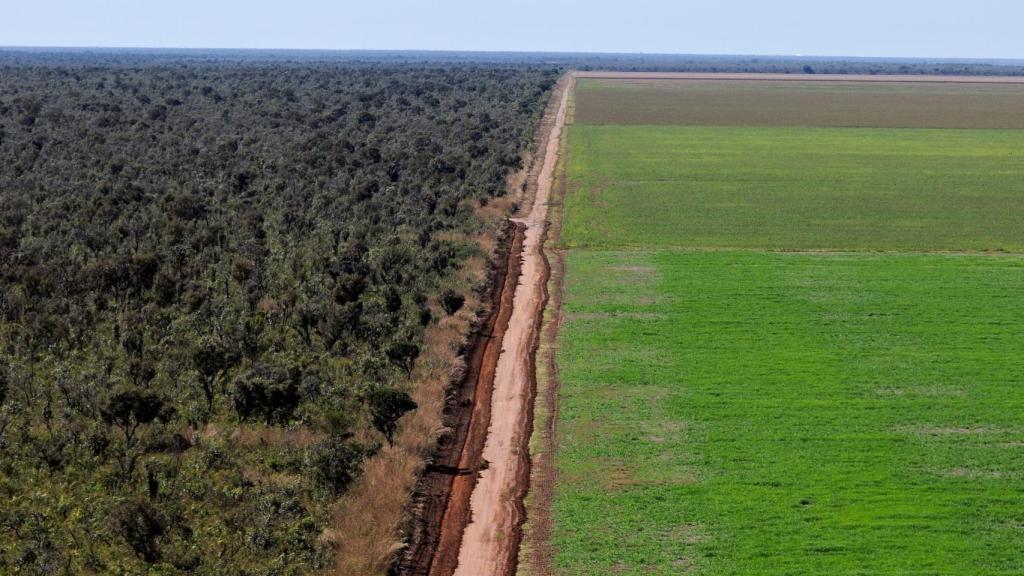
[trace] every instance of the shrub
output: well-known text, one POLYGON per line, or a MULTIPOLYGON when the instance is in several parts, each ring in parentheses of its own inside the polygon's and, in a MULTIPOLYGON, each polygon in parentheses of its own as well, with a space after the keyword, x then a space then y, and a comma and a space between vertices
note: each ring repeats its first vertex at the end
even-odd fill
POLYGON ((368 454, 367 449, 354 440, 351 433, 333 434, 309 448, 306 457, 306 467, 314 478, 321 484, 329 488, 334 494, 341 494, 357 476, 362 462, 368 454))
POLYGON ((459 311, 464 304, 465 300, 464 296, 450 288, 445 288, 440 295, 440 300, 442 307, 448 315, 452 315, 459 311))

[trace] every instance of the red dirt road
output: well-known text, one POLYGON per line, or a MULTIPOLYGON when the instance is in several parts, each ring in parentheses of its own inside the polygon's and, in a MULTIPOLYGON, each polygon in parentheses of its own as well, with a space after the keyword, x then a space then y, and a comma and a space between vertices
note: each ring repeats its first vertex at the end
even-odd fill
POLYGON ((483 453, 488 465, 481 473, 471 497, 471 521, 463 533, 455 576, 512 576, 515 572, 523 514, 522 500, 528 483, 529 461, 527 450, 532 424, 532 407, 535 391, 535 355, 546 296, 545 287, 548 275, 548 267, 542 250, 547 224, 548 205, 568 103, 568 81, 558 85, 561 93, 555 121, 548 135, 531 211, 525 218, 517 219, 517 224, 526 226, 518 284, 494 379, 490 427, 483 453))
POLYGON ((542 249, 547 227, 547 212, 572 77, 567 74, 553 92, 539 136, 539 150, 530 170, 532 201, 528 215, 509 221, 504 240, 500 243, 487 297, 491 310, 476 331, 466 353, 466 371, 450 391, 445 423, 450 432, 441 438, 436 451, 419 482, 412 502, 409 544, 388 573, 397 576, 514 576, 525 513, 523 501, 529 484, 530 460, 528 452, 536 387, 535 357, 545 302, 549 269, 542 249))

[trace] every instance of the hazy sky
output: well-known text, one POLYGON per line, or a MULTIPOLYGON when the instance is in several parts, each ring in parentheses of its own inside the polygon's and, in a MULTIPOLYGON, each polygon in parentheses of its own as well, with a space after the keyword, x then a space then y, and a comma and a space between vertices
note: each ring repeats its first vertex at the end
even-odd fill
POLYGON ((0 0, 0 46, 88 46, 161 47, 589 51, 743 54, 1024 58, 1024 0, 450 0, 0 0))

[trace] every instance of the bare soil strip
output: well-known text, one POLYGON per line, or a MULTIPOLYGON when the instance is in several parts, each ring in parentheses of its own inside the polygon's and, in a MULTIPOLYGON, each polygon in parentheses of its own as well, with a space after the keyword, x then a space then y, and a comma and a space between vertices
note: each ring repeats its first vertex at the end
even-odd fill
POLYGON ((546 227, 547 209, 567 100, 567 80, 561 81, 551 102, 558 107, 546 138, 542 136, 544 156, 534 189, 532 209, 525 218, 512 219, 499 255, 489 298, 493 309, 469 345, 467 372, 452 392, 444 419, 452 432, 443 439, 419 483, 414 498, 412 531, 408 548, 390 572, 399 576, 510 575, 515 573, 522 524, 525 518, 523 502, 529 482, 528 442, 532 431, 532 409, 536 387, 535 357, 546 294, 548 267, 542 251, 546 227))
POLYGON ((562 80, 557 89, 559 105, 554 124, 548 135, 531 211, 525 218, 515 220, 517 224, 526 226, 519 280, 509 322, 495 374, 490 427, 483 453, 488 465, 481 473, 471 498, 472 520, 463 533, 455 576, 511 576, 515 574, 524 513, 523 502, 529 482, 529 463, 528 444, 532 429, 532 412, 536 386, 535 357, 546 298, 546 287, 549 271, 543 252, 543 244, 547 227, 548 201, 551 192, 568 101, 568 81, 562 80))
POLYGON ((489 421, 494 375, 503 339, 512 311, 512 301, 519 273, 520 260, 516 256, 522 249, 525 227, 510 222, 496 252, 498 258, 490 280, 491 289, 486 300, 490 309, 482 324, 474 333, 470 340, 465 374, 450 393, 444 415, 446 427, 451 431, 440 440, 435 454, 419 482, 413 498, 413 521, 409 546, 390 572, 395 575, 426 576, 447 569, 450 575, 457 560, 458 540, 469 517, 469 498, 479 470, 483 466, 482 451, 489 421))
POLYGON ((975 84, 1024 84, 1024 77, 1006 76, 950 76, 928 75, 855 75, 833 74, 790 74, 768 73, 684 73, 662 72, 614 72, 585 71, 574 73, 577 78, 611 79, 682 80, 792 81, 813 82, 868 82, 891 83, 946 83, 975 84))
MULTIPOLYGON (((550 315, 543 327, 541 347, 538 351, 538 365, 544 367, 544 378, 543 385, 538 381, 539 389, 535 397, 536 406, 543 407, 544 419, 534 421, 538 434, 539 449, 536 454, 532 454, 531 469, 529 523, 524 536, 529 552, 519 557, 526 563, 532 576, 549 576, 554 574, 554 550, 552 544, 554 487, 557 474, 555 459, 557 443, 558 395, 560 383, 557 359, 557 346, 559 330, 563 322, 562 307, 564 290, 565 252, 560 249, 550 249, 545 252, 549 263, 548 301, 547 305, 550 315)), ((548 238, 557 242, 559 224, 554 216, 548 238)), ((558 190, 558 203, 564 197, 564 190, 558 190)))

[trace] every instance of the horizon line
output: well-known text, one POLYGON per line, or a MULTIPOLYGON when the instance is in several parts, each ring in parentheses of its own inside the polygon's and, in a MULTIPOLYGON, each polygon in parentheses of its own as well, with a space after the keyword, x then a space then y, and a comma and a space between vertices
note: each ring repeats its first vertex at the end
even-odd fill
POLYGON ((60 45, 0 45, 0 51, 108 51, 129 52, 133 51, 180 52, 265 52, 345 53, 424 54, 481 54, 504 55, 509 54, 532 55, 599 56, 632 56, 694 58, 756 58, 810 60, 837 60, 912 61, 938 63, 1024 63, 1024 57, 970 57, 948 56, 902 56, 898 55, 874 56, 811 54, 781 54, 674 52, 650 52, 535 50, 510 49, 506 50, 488 49, 482 50, 466 49, 416 48, 324 48, 290 47, 263 48, 245 47, 171 46, 60 45))

